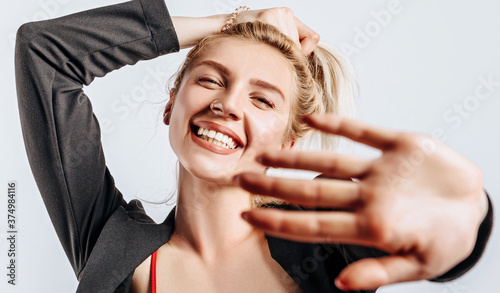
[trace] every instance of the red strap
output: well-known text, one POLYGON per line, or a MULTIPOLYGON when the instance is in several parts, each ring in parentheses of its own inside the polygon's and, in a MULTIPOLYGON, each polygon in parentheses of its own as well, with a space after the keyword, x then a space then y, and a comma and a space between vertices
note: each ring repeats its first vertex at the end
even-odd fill
POLYGON ((156 293, 156 261, 157 251, 156 251, 152 254, 151 263, 150 273, 151 285, 151 293, 156 293))

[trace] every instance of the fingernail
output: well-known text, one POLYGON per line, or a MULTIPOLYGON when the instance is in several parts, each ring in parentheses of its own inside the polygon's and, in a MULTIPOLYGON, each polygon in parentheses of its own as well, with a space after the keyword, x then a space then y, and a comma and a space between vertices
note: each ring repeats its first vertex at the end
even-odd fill
POLYGON ((347 286, 338 278, 335 279, 335 284, 337 288, 343 290, 343 291, 347 291, 349 290, 347 286))

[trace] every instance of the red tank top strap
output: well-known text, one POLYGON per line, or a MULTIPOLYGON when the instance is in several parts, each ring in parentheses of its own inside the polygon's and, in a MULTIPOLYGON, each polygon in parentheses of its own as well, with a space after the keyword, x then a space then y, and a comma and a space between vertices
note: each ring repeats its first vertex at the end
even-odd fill
POLYGON ((156 293, 156 263, 157 251, 156 251, 152 254, 151 261, 150 273, 151 287, 151 293, 156 293))

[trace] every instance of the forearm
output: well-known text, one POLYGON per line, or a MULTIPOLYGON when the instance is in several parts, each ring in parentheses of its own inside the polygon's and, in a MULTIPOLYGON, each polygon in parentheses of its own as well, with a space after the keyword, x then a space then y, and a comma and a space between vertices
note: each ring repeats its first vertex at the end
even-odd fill
POLYGON ((220 15, 216 15, 204 17, 172 17, 172 21, 176 31, 179 42, 180 48, 186 48, 194 46, 196 43, 205 37, 215 33, 220 32, 225 23, 229 16, 222 14, 220 15))

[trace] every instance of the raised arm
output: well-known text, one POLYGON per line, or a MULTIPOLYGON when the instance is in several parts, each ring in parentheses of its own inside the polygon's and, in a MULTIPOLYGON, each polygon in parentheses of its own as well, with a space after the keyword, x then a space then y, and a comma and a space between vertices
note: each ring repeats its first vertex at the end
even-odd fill
MULTIPOLYGON (((285 7, 274 8, 259 10, 252 10, 239 13, 235 19, 235 23, 259 21, 273 25, 290 38, 297 43, 304 55, 308 55, 313 51, 320 39, 318 34, 295 17, 292 10, 285 7)), ((179 43, 181 48, 191 47, 204 37, 221 31, 229 16, 222 14, 205 17, 173 17, 172 19, 179 38, 179 43)))
MULTIPOLYGON (((229 15, 220 15, 196 18, 178 17, 171 19, 163 0, 135 0, 129 2, 86 11, 52 20, 25 24, 18 31, 16 46, 16 80, 22 129, 29 160, 35 179, 58 236, 77 275, 81 272, 106 221, 117 208, 126 204, 121 194, 115 187, 113 179, 106 167, 100 139, 100 129, 89 100, 83 91, 83 86, 91 83, 95 77, 101 77, 114 70, 143 60, 150 59, 191 46, 204 37, 221 30, 229 15)), ((299 44, 306 55, 312 51, 319 39, 317 34, 294 17, 293 13, 288 8, 276 8, 265 10, 251 11, 240 14, 235 22, 258 20, 273 24, 299 44)))
POLYGON ((16 78, 19 108, 24 139, 31 168, 55 229, 76 274, 81 272, 105 222, 115 209, 126 204, 121 194, 115 187, 114 182, 106 167, 100 140, 100 129, 89 100, 82 90, 83 85, 89 85, 93 80, 123 66, 178 50, 178 43, 175 31, 163 0, 139 0, 83 12, 48 21, 25 24, 18 31, 16 47, 16 78))

